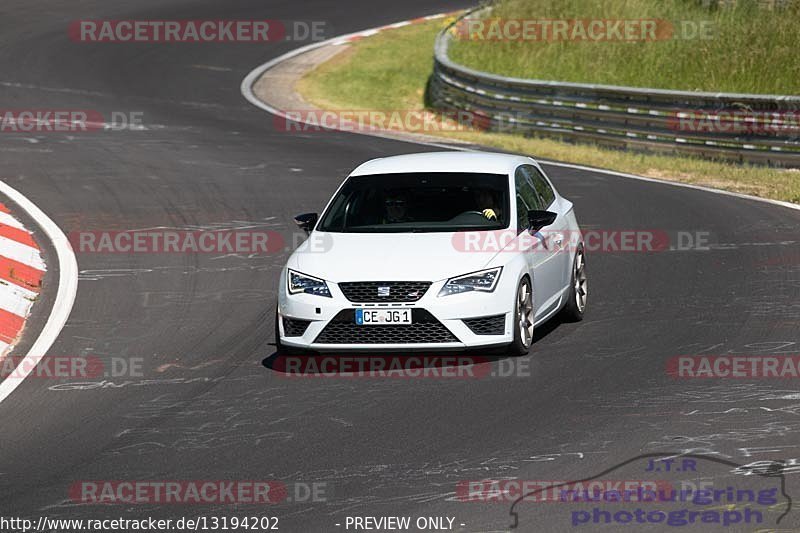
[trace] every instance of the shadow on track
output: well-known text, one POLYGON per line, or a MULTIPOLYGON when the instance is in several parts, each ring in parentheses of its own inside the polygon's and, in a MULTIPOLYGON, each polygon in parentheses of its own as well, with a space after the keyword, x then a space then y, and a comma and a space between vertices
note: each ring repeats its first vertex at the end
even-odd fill
MULTIPOLYGON (((344 377, 370 375, 378 377, 417 377, 421 375, 448 377, 482 377, 491 373, 491 366, 504 360, 514 360, 514 356, 508 355, 508 347, 490 348, 478 348, 428 351, 420 350, 372 350, 361 352, 318 352, 310 350, 294 350, 283 353, 274 352, 262 361, 262 365, 271 371, 289 376, 333 376, 340 375, 344 377)), ((548 336, 561 325, 562 320, 557 317, 534 329, 533 342, 529 356, 536 357, 535 347, 537 343, 548 336)))

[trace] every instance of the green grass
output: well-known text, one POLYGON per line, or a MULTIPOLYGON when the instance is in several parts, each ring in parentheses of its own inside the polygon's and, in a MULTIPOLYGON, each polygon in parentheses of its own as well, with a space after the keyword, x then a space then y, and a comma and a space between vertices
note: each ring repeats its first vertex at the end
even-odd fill
POLYGON ((668 21, 677 29, 688 20, 687 28, 704 22, 712 31, 711 38, 675 38, 633 42, 610 41, 601 42, 566 40, 486 40, 454 39, 449 55, 457 62, 481 70, 515 77, 686 90, 781 94, 800 95, 800 1, 793 0, 783 9, 766 9, 759 0, 740 0, 732 7, 705 7, 700 0, 501 0, 488 17, 494 19, 659 19, 668 21))
MULTIPOLYGON (((322 108, 336 110, 424 110, 424 86, 432 70, 432 49, 435 35, 443 26, 442 20, 387 31, 356 42, 348 49, 309 73, 299 81, 297 89, 308 101, 322 108)), ((657 155, 611 150, 591 145, 565 143, 556 140, 472 131, 439 133, 444 138, 465 140, 491 147, 526 154, 539 158, 566 161, 675 181, 704 185, 764 197, 800 203, 800 171, 772 169, 758 166, 728 164, 688 157, 657 155)))
POLYGON ((328 107, 336 109, 370 109, 393 110, 409 109, 420 110, 424 108, 424 87, 432 69, 433 48, 436 35, 443 26, 441 20, 430 23, 408 26, 395 30, 385 31, 350 45, 350 49, 318 67, 301 80, 298 87, 303 95, 312 100, 322 102, 328 107))

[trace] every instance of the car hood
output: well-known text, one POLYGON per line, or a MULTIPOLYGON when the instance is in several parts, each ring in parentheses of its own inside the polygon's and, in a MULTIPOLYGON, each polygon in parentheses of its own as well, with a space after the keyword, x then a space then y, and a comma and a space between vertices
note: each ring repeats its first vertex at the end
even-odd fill
POLYGON ((437 281, 462 274, 473 272, 493 265, 489 264, 499 252, 495 251, 465 251, 457 245, 458 239, 454 233, 399 233, 367 234, 313 232, 309 238, 293 253, 288 262, 288 268, 333 282, 352 281, 387 281, 402 280, 437 281))

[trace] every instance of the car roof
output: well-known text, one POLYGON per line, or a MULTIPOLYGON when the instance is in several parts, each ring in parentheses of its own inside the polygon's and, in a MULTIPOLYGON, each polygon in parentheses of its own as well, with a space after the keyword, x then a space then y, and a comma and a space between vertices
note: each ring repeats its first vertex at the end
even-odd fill
POLYGON ((497 153, 477 152, 449 151, 451 152, 431 152, 410 154, 374 159, 366 162, 357 167, 350 175, 355 176, 379 174, 422 172, 457 172, 503 174, 511 174, 520 164, 533 164, 533 159, 522 156, 497 153))

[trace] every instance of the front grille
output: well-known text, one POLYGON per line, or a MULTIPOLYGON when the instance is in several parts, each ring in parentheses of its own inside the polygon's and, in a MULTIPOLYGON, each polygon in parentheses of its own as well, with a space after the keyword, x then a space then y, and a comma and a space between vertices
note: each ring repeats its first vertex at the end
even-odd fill
POLYGON ((385 325, 363 326, 355 324, 355 310, 349 309, 341 311, 334 317, 317 337, 314 343, 327 344, 413 344, 458 342, 457 338, 440 322, 427 311, 423 309, 412 309, 412 325, 385 325))
POLYGON ((305 332, 311 321, 292 318, 283 317, 283 327, 285 336, 290 337, 295 337, 302 336, 305 332))
POLYGON ((369 302, 373 303, 416 302, 423 296, 430 286, 432 282, 412 281, 395 281, 383 282, 377 281, 375 282, 347 282, 339 283, 339 287, 349 301, 359 303, 369 302), (386 291, 388 286, 388 296, 386 291))
POLYGON ((468 326, 470 330, 477 335, 503 335, 505 331, 505 314, 489 316, 468 319, 464 319, 463 322, 468 326))

